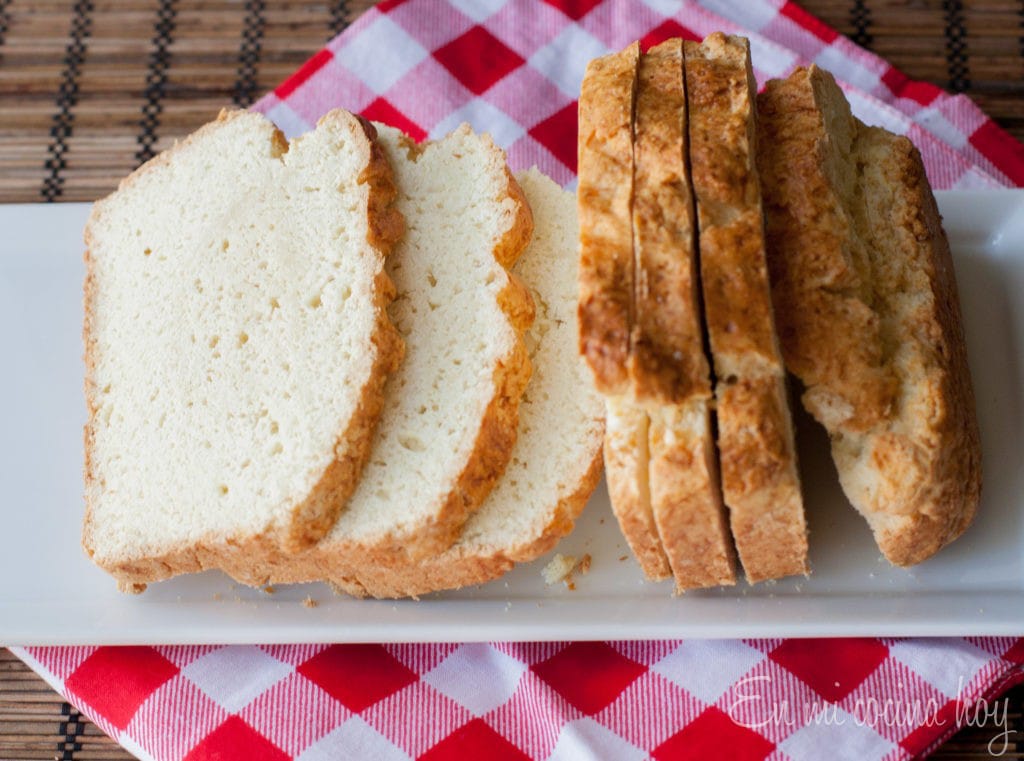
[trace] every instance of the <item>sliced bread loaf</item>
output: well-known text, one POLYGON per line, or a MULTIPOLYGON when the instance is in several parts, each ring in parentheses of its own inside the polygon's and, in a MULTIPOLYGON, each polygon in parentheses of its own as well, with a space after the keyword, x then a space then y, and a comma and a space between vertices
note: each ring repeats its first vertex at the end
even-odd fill
POLYGON ((333 565, 330 580, 341 589, 355 595, 382 597, 413 596, 434 591, 486 582, 508 571, 516 563, 531 561, 553 547, 570 529, 599 480, 602 431, 602 405, 588 370, 577 354, 576 302, 577 292, 575 252, 578 232, 574 197, 534 169, 516 176, 534 212, 535 230, 532 242, 513 271, 528 285, 539 311, 528 342, 534 372, 520 407, 518 436, 508 468, 479 510, 467 521, 458 540, 449 550, 416 563, 397 567, 364 564, 341 573, 333 565))
POLYGON ((403 343, 384 312, 395 292, 384 270, 384 256, 402 232, 402 218, 391 205, 395 192, 390 166, 376 145, 374 128, 345 111, 325 115, 315 131, 288 144, 267 119, 250 112, 227 113, 129 176, 114 194, 96 204, 86 229, 85 348, 88 421, 85 431, 85 551, 126 588, 138 592, 145 583, 181 573, 234 564, 252 552, 293 553, 313 544, 330 530, 356 483, 380 409, 385 377, 399 363, 403 343))
POLYGON ((635 403, 633 373, 647 392, 659 384, 654 368, 661 346, 645 342, 637 347, 636 312, 636 255, 633 225, 634 183, 634 128, 641 56, 638 42, 621 51, 590 61, 581 87, 578 137, 579 305, 580 351, 592 370, 597 389, 606 395, 606 432, 604 458, 612 506, 622 532, 648 577, 664 579, 671 573, 659 539, 650 500, 647 451, 647 419, 644 410, 635 403))
POLYGON ((845 493, 867 520, 884 555, 896 565, 911 565, 927 558, 961 534, 975 515, 981 488, 980 443, 951 254, 920 156, 909 140, 857 121, 831 75, 813 66, 795 71, 787 80, 770 82, 758 101, 760 130, 759 159, 765 197, 769 261, 782 344, 788 366, 804 383, 803 404, 830 432, 832 452, 845 493))
POLYGON ((672 39, 650 50, 641 61, 635 123, 633 234, 636 255, 634 349, 631 371, 635 399, 645 406, 648 419, 649 487, 653 517, 678 590, 734 583, 734 558, 721 495, 711 423, 710 367, 703 346, 696 235, 697 223, 688 162, 688 124, 682 39, 672 39))
POLYGON ((624 534, 647 577, 657 580, 674 576, 678 590, 734 582, 731 542, 720 493, 711 424, 709 368, 702 340, 694 201, 687 166, 687 121, 682 40, 674 39, 658 45, 640 58, 634 123, 632 232, 634 257, 633 306, 629 362, 629 392, 608 399, 605 462, 613 509, 624 534))
POLYGON ((504 152, 465 125, 437 142, 416 145, 395 129, 378 125, 380 143, 394 168, 398 194, 396 205, 407 220, 408 232, 387 262, 398 293, 390 313, 407 346, 405 360, 388 382, 384 409, 374 437, 372 453, 347 509, 327 536, 310 551, 294 558, 266 556, 227 570, 237 578, 250 583, 309 581, 336 577, 337 569, 374 564, 400 566, 439 554, 454 542, 466 520, 479 506, 508 463, 516 437, 518 409, 531 369, 522 335, 534 319, 534 304, 525 286, 508 271, 529 243, 533 225, 530 209, 506 165, 504 152))
POLYGON ((685 48, 691 171, 697 201, 701 271, 705 316, 716 376, 715 390, 722 488, 735 544, 749 581, 807 573, 807 538, 784 370, 776 335, 765 255, 761 196, 755 161, 755 87, 747 39, 715 33, 701 43, 687 42, 685 48))

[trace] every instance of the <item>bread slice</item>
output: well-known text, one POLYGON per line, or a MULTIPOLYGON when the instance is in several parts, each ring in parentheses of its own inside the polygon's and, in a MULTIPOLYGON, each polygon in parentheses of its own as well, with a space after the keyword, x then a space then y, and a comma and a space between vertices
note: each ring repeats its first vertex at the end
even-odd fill
POLYGON ((465 521, 478 508, 507 465, 516 437, 518 408, 531 370, 522 334, 534 320, 534 303, 524 285, 508 271, 529 243, 533 225, 530 209, 506 165, 504 153, 486 136, 475 135, 466 124, 439 141, 417 145, 393 128, 378 125, 379 141, 394 168, 398 192, 397 206, 407 220, 408 231, 387 264, 398 293, 390 313, 407 346, 405 361, 389 381, 382 416, 374 437, 372 453, 347 509, 328 535, 311 550, 298 557, 265 556, 226 570, 238 579, 253 584, 309 581, 335 577, 335 569, 367 565, 400 566, 442 553, 455 541, 465 521))
POLYGON ((357 480, 381 406, 385 376, 400 362, 402 342, 385 313, 395 289, 384 271, 384 256, 403 231, 390 166, 376 145, 374 128, 345 111, 332 111, 313 132, 288 144, 268 120, 252 112, 227 113, 136 171, 109 197, 96 203, 86 229, 85 326, 86 394, 84 547, 93 560, 116 577, 123 588, 140 592, 146 582, 229 563, 265 547, 287 555, 317 542, 334 524, 357 480))
POLYGON ((579 306, 580 350, 593 371, 598 390, 606 394, 622 394, 629 390, 628 367, 633 310, 633 276, 634 262, 631 214, 633 195, 633 123, 640 43, 634 43, 622 51, 592 60, 588 65, 579 97, 578 159, 579 269, 579 306))
POLYGON ((647 577, 658 580, 674 574, 677 590, 735 582, 732 547, 719 488, 713 438, 711 434, 709 368, 702 341, 694 202, 686 164, 687 150, 686 107, 682 41, 674 38, 652 49, 640 59, 634 129, 634 194, 632 228, 635 265, 633 312, 629 362, 631 393, 608 400, 605 451, 608 484, 617 520, 647 577))
POLYGON ((700 44, 687 42, 685 48, 691 170, 698 211, 700 260, 705 316, 716 376, 715 389, 722 488, 735 544, 749 582, 807 572, 807 538, 783 365, 776 336, 765 256, 762 207, 755 161, 755 87, 747 39, 715 33, 700 44))
POLYGON ((508 468, 478 512, 468 520, 456 544, 441 554, 399 568, 365 564, 341 574, 333 565, 330 580, 341 590, 360 596, 390 597, 411 596, 490 581, 511 569, 515 563, 529 562, 553 547, 569 531, 599 480, 603 424, 601 397, 594 391, 589 371, 577 353, 576 300, 576 248, 578 232, 574 197, 534 169, 516 176, 534 212, 535 230, 532 242, 513 270, 529 287, 539 311, 528 342, 534 371, 520 407, 518 436, 508 468))
POLYGON ((759 161, 765 196, 769 261, 785 362, 804 384, 803 404, 830 433, 832 452, 845 493, 867 520, 883 553, 895 565, 911 565, 927 558, 965 531, 976 511, 981 489, 980 443, 951 254, 920 156, 909 140, 857 121, 831 75, 814 67, 796 70, 786 81, 772 81, 758 100, 760 131, 759 161))

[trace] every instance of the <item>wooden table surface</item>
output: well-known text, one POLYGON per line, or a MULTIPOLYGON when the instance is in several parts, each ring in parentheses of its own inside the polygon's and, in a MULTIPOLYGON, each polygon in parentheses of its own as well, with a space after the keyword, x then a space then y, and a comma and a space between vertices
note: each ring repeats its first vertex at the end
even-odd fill
MULTIPOLYGON (((314 51, 371 5, 371 0, 337 0, 333 2, 242 0, 0 0, 0 202, 85 201, 101 196, 141 162, 206 121, 225 105, 247 106, 299 66, 314 51)), ((801 5, 856 41, 890 60, 909 75, 968 95, 1020 140, 1024 132, 1024 0, 804 0, 801 5)), ((124 759, 131 758, 5 650, 0 650, 0 759, 124 759)), ((992 758, 987 744, 999 730, 987 726, 965 729, 932 757, 943 760, 992 758)), ((1024 686, 1009 692, 1011 743, 1002 759, 1024 759, 1024 686)))

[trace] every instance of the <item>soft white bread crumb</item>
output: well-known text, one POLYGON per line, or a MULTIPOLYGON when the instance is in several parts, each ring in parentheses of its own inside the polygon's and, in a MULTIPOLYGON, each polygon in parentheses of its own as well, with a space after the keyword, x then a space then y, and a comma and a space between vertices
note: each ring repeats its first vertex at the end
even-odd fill
POLYGON ((567 578, 576 566, 578 559, 574 556, 567 556, 560 553, 556 553, 549 563, 542 570, 542 577, 547 585, 553 585, 567 578))
POLYGON ((96 204, 87 228, 86 341, 88 424, 86 431, 86 517, 83 542, 90 555, 129 588, 171 575, 237 561, 258 546, 293 552, 315 541, 331 527, 353 485, 379 408, 384 376, 400 359, 401 342, 384 313, 394 291, 383 271, 383 255, 401 231, 401 221, 388 206, 395 193, 387 164, 374 145, 372 128, 345 111, 325 115, 317 130, 288 144, 265 117, 245 112, 228 113, 127 178, 116 193, 96 204))
POLYGON ((410 596, 489 581, 510 570, 515 562, 528 562, 550 550, 569 531, 600 478, 604 404, 594 388, 591 373, 578 353, 576 308, 577 222, 574 196, 534 169, 516 176, 534 211, 535 229, 533 240, 514 270, 527 283, 537 306, 537 317, 528 339, 533 375, 520 407, 518 436, 508 468, 478 512, 468 520, 456 544, 436 557, 398 567, 365 564, 359 567, 332 566, 331 583, 350 594, 384 597, 410 596))
POLYGON ((406 356, 399 370, 389 379, 384 410, 374 436, 372 453, 346 511, 326 538, 299 558, 262 557, 259 569, 248 563, 228 571, 250 583, 335 579, 339 569, 375 562, 393 564, 440 553, 451 545, 467 518, 480 504, 509 461, 516 433, 517 411, 531 370, 522 334, 533 320, 533 305, 528 292, 507 270, 524 250, 533 230, 529 207, 507 169, 503 152, 487 137, 474 134, 466 125, 439 141, 417 147, 396 130, 379 125, 380 141, 393 166, 399 191, 397 206, 407 220, 408 233, 387 262, 398 293, 390 313, 406 343, 406 356))

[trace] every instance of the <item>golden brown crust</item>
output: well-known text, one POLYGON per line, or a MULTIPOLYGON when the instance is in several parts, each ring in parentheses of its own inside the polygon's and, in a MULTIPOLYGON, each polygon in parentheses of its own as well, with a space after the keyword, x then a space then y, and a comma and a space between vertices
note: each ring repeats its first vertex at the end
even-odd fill
POLYGON ((736 584, 735 557, 719 486, 719 476, 707 405, 704 400, 697 399, 680 406, 663 406, 649 410, 650 485, 652 510, 660 540, 669 561, 677 592, 695 588, 736 584))
MULTIPOLYGON (((367 241, 386 256, 405 234, 405 219, 395 205, 398 192, 393 170, 384 152, 377 141, 377 132, 372 123, 357 115, 355 118, 370 146, 370 159, 358 179, 358 183, 368 185, 370 190, 367 215, 368 229, 367 241)), ((336 112, 331 112, 320 119, 318 124, 332 117, 336 112)), ((389 303, 394 297, 394 288, 391 284, 389 303)))
POLYGON ((626 391, 633 305, 633 250, 631 215, 633 179, 632 130, 639 50, 639 43, 634 43, 622 51, 590 61, 582 84, 579 105, 578 158, 578 205, 580 233, 579 298, 578 311, 581 352, 594 373, 596 388, 603 393, 621 393, 626 391))
MULTIPOLYGON (((519 405, 532 372, 527 350, 521 341, 517 341, 510 355, 499 362, 495 377, 496 389, 483 417, 471 455, 444 504, 428 524, 417 525, 412 531, 391 533, 371 546, 343 540, 330 542, 329 555, 345 556, 348 568, 360 568, 365 565, 377 564, 397 567, 436 555, 448 549, 457 539, 466 521, 481 505, 507 467, 517 437, 519 405)), ((316 580, 330 560, 323 558, 329 552, 318 552, 319 559, 311 561, 305 580, 316 580)))
POLYGON ((649 422, 646 410, 627 397, 606 398, 606 426, 604 442, 604 458, 606 477, 612 508, 623 534, 646 576, 653 581, 667 580, 673 573, 659 535, 652 504, 649 464, 649 422))
POLYGON ((705 315, 716 373, 716 401, 722 488, 738 553, 750 581, 774 577, 779 569, 804 573, 806 566, 806 527, 796 466, 797 458, 789 413, 782 361, 777 344, 766 261, 759 181, 755 165, 754 83, 747 40, 715 33, 701 44, 685 43, 685 64, 690 123, 690 152, 700 231, 699 243, 705 315), (772 502, 783 494, 787 498, 780 504, 772 502))
MULTIPOLYGON (((857 122, 830 75, 812 67, 768 88, 759 105, 771 130, 791 110, 814 129, 765 145, 766 164, 777 166, 788 156, 817 147, 816 160, 799 167, 829 200, 800 199, 796 189, 775 180, 765 185, 766 194, 772 194, 779 236, 773 238, 773 257, 778 256, 786 267, 797 266, 812 256, 807 250, 821 241, 795 224, 787 205, 833 204, 852 222, 842 231, 860 246, 861 303, 872 312, 852 340, 867 344, 878 359, 857 377, 870 389, 878 376, 894 385, 884 403, 851 395, 842 365, 833 362, 830 347, 850 338, 832 332, 853 330, 850 324, 833 324, 820 320, 806 330, 822 336, 821 358, 808 351, 811 368, 793 365, 795 373, 806 376, 805 405, 827 426, 844 491, 869 523, 885 556, 896 565, 910 565, 926 559, 966 530, 976 512, 981 490, 980 444, 951 254, 920 156, 909 140, 857 122), (849 132, 848 142, 834 142, 833 133, 849 132), (851 415, 828 414, 836 409, 857 411, 851 415)), ((791 339, 809 346, 807 339, 799 334, 791 339)), ((792 322, 801 331, 805 317, 792 322)))
POLYGON ((699 241, 705 316, 717 371, 721 374, 722 366, 744 365, 773 371, 779 364, 773 331, 772 312, 764 252, 762 215, 757 173, 753 166, 753 79, 749 67, 749 52, 746 39, 714 33, 701 44, 686 42, 685 65, 689 117, 691 173, 697 204, 700 232, 699 241))
POLYGON ((727 485, 726 498, 730 506, 730 523, 734 540, 749 583, 796 574, 807 575, 807 532, 793 446, 794 441, 786 388, 782 376, 742 379, 719 388, 718 439, 722 484, 727 485))
POLYGON ((878 316, 873 307, 868 255, 857 229, 858 221, 842 199, 856 193, 857 173, 850 159, 856 132, 855 121, 828 73, 814 67, 795 71, 787 80, 771 80, 758 100, 759 150, 758 165, 764 190, 768 260, 780 340, 787 367, 814 393, 804 401, 820 421, 833 420, 864 431, 890 415, 898 386, 889 366, 878 316))
POLYGON ((982 475, 980 438, 952 255, 937 206, 919 153, 909 140, 899 138, 893 147, 903 158, 905 185, 908 189, 908 208, 914 211, 908 228, 925 259, 930 288, 935 300, 934 315, 926 322, 929 336, 934 340, 934 356, 942 369, 939 397, 942 413, 931 430, 938 442, 932 463, 930 495, 918 504, 915 519, 891 540, 883 530, 880 545, 888 558, 898 565, 912 565, 928 557, 963 533, 973 520, 980 500, 982 475))
POLYGON ((981 489, 981 460, 980 441, 952 258, 938 211, 919 153, 909 141, 875 128, 860 127, 862 140, 886 158, 872 163, 878 175, 865 177, 873 188, 885 184, 892 196, 871 196, 868 216, 878 222, 872 246, 881 250, 881 240, 894 241, 902 254, 889 254, 875 266, 876 297, 887 324, 898 314, 902 347, 894 356, 894 372, 901 380, 901 392, 893 417, 856 444, 870 456, 844 475, 845 455, 837 460, 846 491, 858 496, 854 503, 868 519, 880 548, 892 564, 907 566, 923 561, 960 535, 969 526, 977 510, 981 489), (909 306, 903 301, 912 294, 922 300, 909 306))
MULTIPOLYGON (((269 528, 266 534, 228 540, 213 538, 201 541, 194 547, 174 548, 161 555, 122 563, 103 563, 103 567, 117 578, 122 590, 137 592, 144 589, 145 583, 199 570, 237 565, 244 569, 245 560, 259 552, 272 555, 297 553, 313 545, 330 530, 358 482, 359 473, 369 454, 373 429, 382 410, 385 378, 398 367, 404 352, 404 343, 388 317, 387 309, 396 292, 382 265, 374 281, 375 330, 371 339, 376 353, 353 416, 335 444, 335 458, 304 500, 289 511, 289 519, 269 528)), ((370 123, 338 109, 322 117, 321 122, 334 118, 353 122, 365 137, 370 158, 357 181, 368 189, 368 242, 379 252, 381 263, 404 232, 404 218, 393 205, 397 194, 391 166, 376 143, 376 132, 370 123)), ((83 548, 92 559, 96 556, 91 527, 93 511, 90 496, 98 487, 93 463, 95 402, 95 317, 96 277, 91 255, 91 219, 85 230, 86 277, 84 287, 85 394, 89 413, 84 432, 86 509, 82 538, 83 548)), ((216 121, 202 127, 183 142, 162 153, 120 183, 119 190, 130 186, 140 174, 172 161, 174 153, 233 119, 251 117, 247 112, 221 111, 216 121)), ((287 152, 288 143, 276 128, 271 134, 270 155, 278 157, 287 152)), ((93 216, 102 213, 102 200, 94 209, 93 216)))
POLYGON ((674 38, 652 49, 640 59, 635 118, 633 232, 635 263, 635 303, 629 366, 634 397, 640 402, 680 404, 695 396, 710 397, 709 368, 702 343, 697 286, 694 201, 684 160, 687 155, 686 102, 684 83, 682 41, 674 38))
MULTIPOLYGON (((533 236, 534 222, 532 210, 520 185, 506 165, 504 169, 506 181, 504 197, 512 201, 514 210, 511 228, 498 243, 494 251, 495 259, 506 269, 511 270, 525 250, 533 236)), ((528 329, 533 320, 533 305, 526 286, 519 283, 524 295, 514 294, 515 300, 529 305, 529 321, 520 330, 528 329)), ((509 314, 514 314, 514 310, 509 310, 509 314)), ((509 278, 516 277, 510 273, 509 278)), ((514 302, 510 299, 510 305, 514 302)))
POLYGON ((601 455, 596 451, 585 474, 572 493, 563 497, 553 509, 549 521, 542 529, 513 547, 497 548, 491 553, 468 552, 458 543, 442 554, 415 564, 393 567, 366 565, 357 568, 337 569, 327 578, 336 589, 352 596, 385 598, 414 597, 439 591, 486 583, 508 572, 515 564, 530 562, 553 548, 561 538, 569 533, 600 479, 601 455))
POLYGON ((96 354, 95 322, 96 276, 91 254, 92 240, 90 227, 87 223, 84 233, 85 248, 83 258, 86 272, 83 288, 83 341, 84 351, 83 358, 85 367, 84 382, 84 394, 86 403, 87 419, 83 429, 84 464, 83 471, 85 509, 81 542, 83 549, 91 559, 94 555, 95 543, 92 536, 93 516, 93 507, 91 495, 96 489, 103 486, 97 482, 93 452, 95 448, 95 419, 97 410, 95 374, 96 354))

